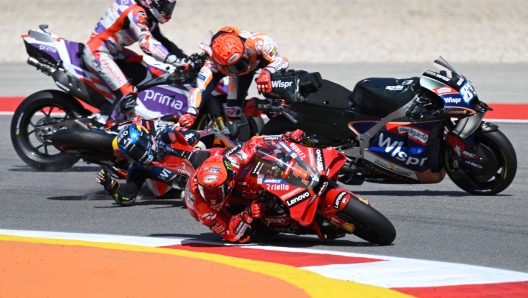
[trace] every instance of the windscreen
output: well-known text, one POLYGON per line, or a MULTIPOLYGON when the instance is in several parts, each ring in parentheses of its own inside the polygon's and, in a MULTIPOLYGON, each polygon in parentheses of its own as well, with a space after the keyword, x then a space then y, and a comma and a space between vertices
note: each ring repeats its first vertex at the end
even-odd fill
POLYGON ((275 182, 284 183, 300 187, 309 188, 313 188, 319 181, 319 176, 315 169, 298 157, 292 157, 284 148, 277 146, 262 147, 257 151, 256 160, 257 162, 253 173, 257 174, 260 179, 262 179, 260 183, 265 183, 271 179, 276 179, 275 182))

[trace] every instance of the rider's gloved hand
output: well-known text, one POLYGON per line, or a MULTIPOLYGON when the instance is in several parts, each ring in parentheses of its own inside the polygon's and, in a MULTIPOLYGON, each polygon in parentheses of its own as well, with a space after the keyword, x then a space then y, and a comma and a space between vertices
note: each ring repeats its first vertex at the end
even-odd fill
POLYGON ((111 174, 106 171, 103 168, 98 174, 96 178, 96 182, 102 185, 107 192, 108 194, 113 195, 118 191, 119 187, 119 183, 112 178, 111 174))
POLYGON ((253 202, 249 207, 249 213, 251 217, 255 218, 259 218, 263 215, 265 208, 265 204, 263 203, 259 203, 253 202))
POLYGON ((168 55, 165 60, 165 63, 175 65, 173 66, 179 67, 183 67, 184 70, 187 70, 194 67, 194 63, 188 58, 179 58, 175 55, 171 55, 168 55))
POLYGON ((296 130, 292 132, 288 132, 283 135, 285 140, 288 141, 297 143, 301 143, 306 139, 306 135, 305 132, 299 129, 296 130))
POLYGON ((193 126, 196 119, 196 116, 192 114, 185 114, 181 116, 179 120, 179 124, 183 127, 190 128, 193 126))
POLYGON ((246 236, 242 236, 237 242, 241 244, 249 243, 251 239, 251 236, 249 235, 244 235, 246 236))
POLYGON ((183 115, 180 117, 178 122, 180 125, 181 126, 186 128, 190 128, 193 126, 196 119, 198 115, 198 111, 194 108, 188 108, 187 113, 183 115))
POLYGON ((133 93, 135 92, 127 94, 124 96, 123 96, 119 103, 121 110, 121 111, 126 112, 132 109, 136 106, 137 97, 137 93, 133 93))
POLYGON ((243 115, 242 110, 242 108, 238 105, 238 101, 236 100, 229 100, 228 98, 227 103, 222 104, 224 105, 223 106, 225 114, 229 121, 234 122, 235 122, 241 119, 243 115))
POLYGON ((268 70, 264 69, 263 68, 259 76, 256 81, 258 91, 264 93, 271 93, 272 89, 271 78, 271 74, 268 70))

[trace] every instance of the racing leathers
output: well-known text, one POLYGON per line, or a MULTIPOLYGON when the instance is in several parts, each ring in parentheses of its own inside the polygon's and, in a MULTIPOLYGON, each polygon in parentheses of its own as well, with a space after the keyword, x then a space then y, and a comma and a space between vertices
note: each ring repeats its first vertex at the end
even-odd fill
MULTIPOLYGON (((255 202, 245 210, 237 214, 230 214, 226 207, 229 203, 226 204, 226 199, 220 207, 214 207, 203 198, 199 190, 197 178, 197 170, 190 177, 185 189, 185 201, 190 213, 195 219, 226 240, 232 242, 245 243, 249 241, 251 232, 250 225, 254 218, 259 217, 264 206, 258 206, 263 205, 255 202)), ((238 146, 226 149, 223 154, 230 161, 234 175, 234 180, 236 184, 238 175, 249 165, 253 162, 257 151, 260 146, 277 144, 278 141, 285 140, 299 143, 303 141, 305 137, 304 131, 298 130, 283 135, 267 136, 256 136, 238 146)), ((258 186, 254 185, 256 193, 258 190, 258 186)))
POLYGON ((147 13, 145 9, 131 0, 126 1, 116 0, 107 10, 94 29, 87 43, 83 54, 86 65, 95 73, 99 74, 119 99, 123 96, 136 93, 135 87, 127 81, 126 77, 114 60, 118 59, 123 60, 139 55, 134 52, 125 48, 137 42, 143 52, 159 61, 174 64, 178 66, 185 64, 181 58, 187 58, 186 54, 173 43, 163 36, 159 28, 159 23, 147 13))
POLYGON ((180 119, 180 125, 188 127, 192 126, 199 110, 203 104, 203 100, 209 97, 211 93, 223 77, 229 76, 229 85, 227 97, 227 102, 224 106, 224 111, 229 120, 235 121, 242 116, 243 105, 247 95, 248 90, 253 80, 256 71, 262 69, 260 77, 267 75, 269 80, 269 75, 281 70, 288 68, 289 62, 287 58, 281 56, 277 45, 271 37, 261 32, 253 33, 246 31, 241 31, 234 27, 224 27, 219 30, 211 40, 211 45, 218 34, 224 32, 234 32, 243 41, 245 52, 249 59, 249 67, 243 72, 236 74, 231 73, 228 68, 221 65, 211 56, 200 70, 197 79, 197 87, 191 90, 188 99, 188 109, 187 114, 195 117, 183 115, 180 119))
MULTIPOLYGON (((128 170, 126 184, 121 184, 111 177, 110 172, 104 169, 99 172, 96 181, 104 186, 105 191, 120 205, 123 206, 132 205, 135 201, 138 194, 141 188, 147 179, 161 182, 170 186, 180 174, 172 171, 162 166, 160 162, 164 156, 164 148, 170 147, 172 143, 187 144, 194 146, 199 143, 200 134, 196 131, 183 128, 172 125, 164 125, 160 127, 156 127, 153 121, 147 121, 143 120, 142 124, 151 134, 155 135, 155 147, 157 150, 155 160, 147 164, 143 164, 139 162, 132 162, 128 170)), ((127 158, 118 151, 116 143, 117 136, 113 145, 115 153, 118 158, 127 158)), ((184 155, 187 153, 182 151, 181 154, 184 155)))

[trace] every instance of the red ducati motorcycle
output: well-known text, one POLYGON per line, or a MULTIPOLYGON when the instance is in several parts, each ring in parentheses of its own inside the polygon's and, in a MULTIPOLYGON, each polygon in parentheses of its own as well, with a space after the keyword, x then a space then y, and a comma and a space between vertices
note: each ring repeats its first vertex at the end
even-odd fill
POLYGON ((258 220, 254 220, 251 227, 254 232, 266 234, 291 233, 299 235, 306 234, 316 234, 322 239, 329 240, 342 237, 346 234, 353 234, 374 244, 385 245, 391 244, 396 236, 395 228, 387 218, 371 206, 369 202, 337 184, 338 173, 346 161, 346 156, 332 147, 322 149, 303 146, 295 143, 281 141, 273 146, 264 146, 258 149, 254 162, 243 170, 239 176, 232 194, 228 201, 228 211, 233 213, 241 211, 255 201, 260 201, 266 204, 264 215, 258 220))

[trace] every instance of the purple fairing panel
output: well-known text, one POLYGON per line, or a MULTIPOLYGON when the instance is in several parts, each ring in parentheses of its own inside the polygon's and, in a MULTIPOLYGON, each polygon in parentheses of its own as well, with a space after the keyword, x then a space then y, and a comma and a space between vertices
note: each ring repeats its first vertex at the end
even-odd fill
POLYGON ((158 112, 165 115, 170 114, 175 114, 180 115, 186 112, 188 105, 187 98, 184 92, 188 92, 187 89, 178 87, 173 85, 172 88, 177 88, 181 90, 181 93, 170 90, 160 87, 153 87, 146 90, 142 91, 138 94, 138 98, 145 106, 148 110, 158 112))
POLYGON ((79 51, 79 44, 80 43, 71 41, 65 40, 64 41, 69 56, 70 62, 71 64, 81 68, 82 51, 80 54, 79 51))
POLYGON ((58 62, 60 60, 60 56, 57 49, 53 46, 44 45, 39 43, 30 43, 30 45, 41 51, 46 54, 53 59, 54 59, 54 63, 58 62))

